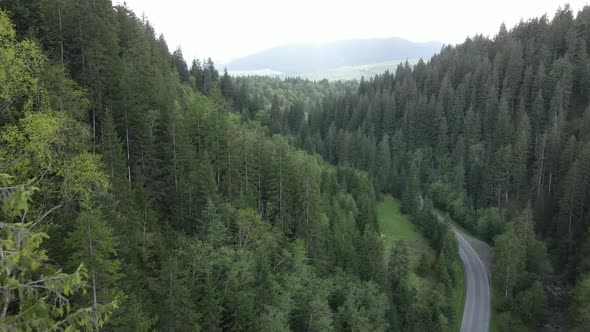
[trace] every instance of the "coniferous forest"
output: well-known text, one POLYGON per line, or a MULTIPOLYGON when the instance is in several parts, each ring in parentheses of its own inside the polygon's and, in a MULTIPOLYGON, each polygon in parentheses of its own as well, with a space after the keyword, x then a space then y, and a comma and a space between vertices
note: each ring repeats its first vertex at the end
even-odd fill
POLYGON ((109 0, 0 0, 0 330, 14 331, 452 331, 461 319, 457 295, 463 273, 450 220, 494 247, 492 327, 498 331, 538 330, 552 313, 551 290, 556 283, 565 289, 565 312, 570 330, 587 331, 590 321, 590 6, 575 14, 567 5, 554 15, 523 21, 510 29, 503 25, 494 37, 475 36, 456 46, 445 46, 434 57, 358 82, 314 82, 298 78, 234 77, 217 70, 212 59, 187 64, 180 48, 170 52, 163 35, 157 36, 148 20, 109 0), (401 208, 422 233, 434 253, 433 262, 421 262, 417 272, 411 262, 414 254, 402 240, 385 247, 375 209, 383 194, 401 199, 401 208), (416 283, 414 272, 427 281, 416 283))

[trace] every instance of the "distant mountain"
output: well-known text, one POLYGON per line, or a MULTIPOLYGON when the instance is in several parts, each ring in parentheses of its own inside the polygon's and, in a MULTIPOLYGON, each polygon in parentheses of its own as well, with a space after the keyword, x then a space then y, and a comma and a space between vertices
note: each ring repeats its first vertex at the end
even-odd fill
POLYGON ((364 65, 419 58, 429 58, 441 49, 443 43, 437 42, 417 43, 399 38, 387 38, 383 39, 363 39, 336 41, 321 43, 292 44, 275 47, 231 61, 226 65, 229 71, 253 71, 268 70, 286 75, 293 75, 324 71, 340 67, 364 65))

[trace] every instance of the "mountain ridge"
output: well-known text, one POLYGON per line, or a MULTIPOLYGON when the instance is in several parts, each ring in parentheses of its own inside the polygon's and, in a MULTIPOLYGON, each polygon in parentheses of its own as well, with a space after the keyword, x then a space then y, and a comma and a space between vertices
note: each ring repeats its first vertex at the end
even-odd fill
POLYGON ((443 43, 435 41, 420 43, 413 42, 399 37, 385 38, 355 39, 330 41, 323 43, 296 43, 277 46, 260 51, 231 61, 226 64, 227 69, 232 71, 247 70, 269 70, 278 71, 286 75, 293 75, 327 70, 345 66, 354 66, 414 58, 429 58, 441 49, 443 43))

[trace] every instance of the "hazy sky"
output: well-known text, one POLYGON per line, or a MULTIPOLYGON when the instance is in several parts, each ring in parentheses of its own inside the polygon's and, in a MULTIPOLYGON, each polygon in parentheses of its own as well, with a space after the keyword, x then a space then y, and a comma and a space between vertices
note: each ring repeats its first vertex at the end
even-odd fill
MULTIPOLYGON (((186 59, 212 57, 217 64, 270 47, 293 42, 318 42, 329 40, 375 37, 400 37, 415 41, 428 41, 437 40, 447 44, 461 43, 467 37, 478 33, 493 36, 503 21, 509 28, 521 20, 547 14, 552 17, 558 7, 568 2, 557 0, 392 0, 358 0, 354 1, 336 0, 126 0, 128 6, 139 16, 145 14, 158 33, 163 33, 171 50, 180 45, 186 59)), ((582 8, 589 0, 570 0, 570 5, 576 11, 582 8)), ((114 0, 116 4, 124 0, 114 0)))

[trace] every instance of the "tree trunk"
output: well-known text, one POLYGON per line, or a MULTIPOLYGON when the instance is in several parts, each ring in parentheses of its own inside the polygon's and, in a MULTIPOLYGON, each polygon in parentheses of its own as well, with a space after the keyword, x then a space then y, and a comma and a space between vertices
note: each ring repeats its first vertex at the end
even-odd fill
POLYGON ((172 122, 172 139, 174 166, 174 177, 175 191, 177 194, 178 190, 178 180, 177 159, 176 144, 175 125, 175 121, 173 117, 172 122))
POLYGON ((283 210, 283 196, 282 179, 282 156, 280 152, 279 153, 279 212, 280 216, 281 228, 285 231, 284 225, 283 210))
POLYGON ((572 242, 573 238, 572 231, 572 227, 573 211, 575 206, 574 197, 575 187, 576 189, 577 173, 576 168, 574 168, 574 176, 573 183, 571 188, 571 192, 570 199, 571 205, 569 213, 568 224, 568 256, 570 256, 572 251, 572 242))
POLYGON ((10 291, 9 289, 5 289, 3 293, 3 306, 2 311, 0 317, 2 318, 6 317, 7 311, 10 301, 10 291))
MULTIPOLYGON (((92 280, 93 302, 93 308, 95 316, 93 320, 94 328, 96 332, 98 332, 98 306, 96 286, 96 279, 94 267, 93 266, 91 270, 92 280)), ((94 259, 93 258, 93 247, 92 243, 91 234, 90 224, 88 222, 87 225, 87 232, 89 248, 90 260, 94 259)))
POLYGON ((542 151, 540 159, 541 165, 541 169, 540 167, 539 174, 537 184, 537 198, 538 198, 540 194, 540 190, 542 185, 542 179, 544 171, 544 162, 545 146, 546 140, 544 136, 543 139, 543 146, 541 150, 542 151))
POLYGON ((552 172, 550 172, 549 175, 549 185, 547 195, 548 199, 549 198, 551 197, 552 183, 553 179, 552 181, 552 172))
POLYGON ((243 191, 245 196, 248 196, 249 185, 248 168, 248 160, 246 151, 246 147, 245 136, 244 137, 244 144, 243 149, 244 153, 244 157, 245 175, 245 185, 243 189, 241 190, 243 191))
MULTIPOLYGON (((508 296, 509 285, 510 279, 510 264, 508 264, 507 268, 507 272, 505 282, 505 298, 509 297, 508 296)), ((510 252, 509 253, 510 255, 510 252)))
POLYGON ((142 256, 145 262, 146 258, 146 241, 147 221, 147 213, 144 209, 143 214, 143 220, 142 239, 142 256))
POLYGON ((95 315, 93 323, 94 325, 95 332, 99 332, 98 323, 98 306, 97 299, 96 282, 96 278, 95 273, 93 268, 92 270, 92 277, 93 297, 93 308, 95 315))
POLYGON ((129 188, 131 185, 131 181, 130 160, 130 148, 129 131, 128 118, 126 100, 126 95, 124 98, 124 109, 125 122, 126 138, 126 142, 127 168, 128 182, 129 188))
MULTIPOLYGON (((110 158, 111 156, 110 162, 111 180, 114 180, 114 164, 113 162, 115 157, 114 154, 113 144, 112 139, 112 137, 109 133, 108 144, 110 152, 110 158)), ((103 131, 104 133, 104 128, 103 131)), ((103 125, 104 127, 104 124, 103 125)))
POLYGON ((60 60, 63 68, 64 56, 64 52, 63 33, 63 27, 62 23, 61 10, 60 5, 61 1, 58 1, 58 14, 60 33, 60 60))
MULTIPOLYGON (((261 165, 261 144, 262 142, 259 142, 258 147, 258 206, 259 214, 263 217, 262 199, 261 177, 262 168, 261 165)), ((259 141, 260 141, 260 137, 259 136, 259 141)))
POLYGON ((309 225, 310 213, 310 207, 309 188, 309 177, 306 177, 306 183, 305 181, 306 189, 306 225, 309 225))
POLYGON ((80 47, 80 51, 82 63, 82 67, 84 68, 85 66, 85 62, 83 45, 83 41, 82 24, 82 19, 80 10, 81 4, 79 0, 78 1, 78 23, 79 33, 80 47))
POLYGON ((228 181, 228 190, 229 198, 231 201, 232 197, 232 184, 231 179, 232 181, 231 164, 231 152, 229 136, 227 140, 228 158, 228 175, 227 173, 228 181))

